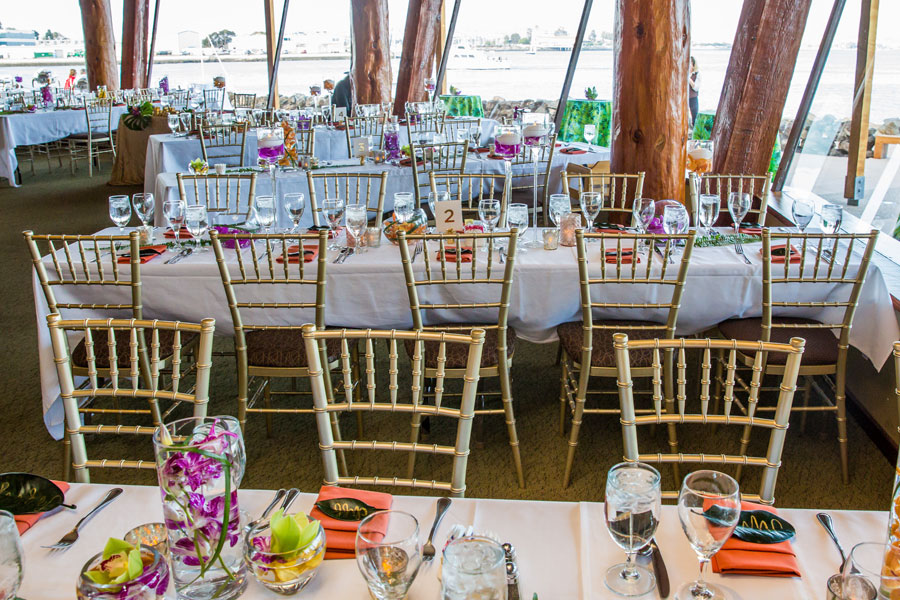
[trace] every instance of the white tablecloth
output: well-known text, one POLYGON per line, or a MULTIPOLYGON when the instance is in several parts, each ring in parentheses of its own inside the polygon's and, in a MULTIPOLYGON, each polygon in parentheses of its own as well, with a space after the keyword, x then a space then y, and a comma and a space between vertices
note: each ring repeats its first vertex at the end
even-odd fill
MULTIPOLYGON (((412 323, 399 249, 385 240, 380 248, 352 257, 339 266, 331 263, 337 251, 329 251, 326 293, 326 325, 331 326, 411 329, 412 323)), ((678 317, 678 335, 689 335, 708 329, 729 318, 761 316, 762 285, 761 243, 744 245, 753 265, 746 265, 730 246, 694 249, 678 317)), ((509 323, 522 339, 542 344, 556 340, 556 326, 581 319, 578 276, 575 249, 563 247, 556 251, 531 250, 518 256, 511 291, 509 323)), ((145 317, 196 322, 208 317, 216 318, 216 334, 231 335, 234 329, 213 252, 209 250, 171 265, 163 264, 171 256, 170 252, 142 266, 142 297, 145 317)), ((881 368, 892 352, 892 342, 900 338, 892 302, 880 270, 872 265, 862 290, 849 342, 881 368)), ((34 284, 44 416, 49 432, 58 439, 62 435, 63 413, 46 322, 47 306, 36 276, 34 284)), ((607 302, 657 302, 658 288, 647 285, 606 285, 603 290, 607 302)), ((102 290, 95 286, 68 286, 54 290, 58 302, 113 302, 110 290, 102 290)), ((301 324, 315 320, 312 311, 280 310, 255 318, 271 320, 271 324, 301 324)), ((803 291, 812 300, 826 300, 850 293, 846 286, 803 286, 803 291)), ((448 302, 464 303, 468 297, 478 298, 480 286, 457 286, 445 296, 448 302)), ((619 311, 613 314, 596 313, 601 317, 653 319, 664 323, 666 315, 640 311, 619 311)), ((799 315, 838 323, 842 314, 819 309, 799 315)), ((470 310, 452 314, 442 310, 441 318, 480 323, 470 310)), ((592 270, 606 264, 601 256, 589 257, 592 270)), ((253 302, 271 301, 270 292, 259 291, 253 302)), ((238 265, 232 251, 228 257, 236 274, 238 265)), ((424 259, 414 263, 414 269, 424 271, 424 259)), ((44 259, 52 279, 53 267, 49 258, 44 259)), ((487 320, 496 319, 496 312, 480 316, 487 320)), ((653 255, 654 269, 659 269, 659 256, 653 255)), ((428 300, 441 303, 438 294, 428 300)), ((800 298, 798 288, 791 297, 800 298)), ((307 290, 311 301, 315 290, 307 290)), ((789 294, 787 289, 776 293, 789 294)))
MULTIPOLYGON (((186 170, 188 163, 202 155, 200 140, 196 137, 176 137, 170 134, 151 136, 148 147, 145 170, 145 192, 153 192, 157 175, 166 172, 177 172, 186 170)), ((315 156, 322 160, 335 160, 349 158, 345 131, 318 126, 315 130, 315 156)), ((257 139, 255 129, 247 133, 244 155, 244 166, 252 166, 257 164, 257 139)), ((481 143, 486 145, 493 137, 493 132, 497 122, 490 119, 482 119, 482 134, 481 143)), ((406 127, 401 127, 400 134, 401 146, 409 143, 406 127)))
MULTIPOLYGON (((16 147, 51 142, 64 138, 75 133, 83 133, 87 131, 87 123, 84 110, 43 110, 30 114, 17 114, 0 116, 0 178, 7 178, 11 186, 17 187, 14 174, 17 167, 16 147)), ((113 122, 117 123, 121 114, 127 107, 117 105, 113 109, 113 122)))
MULTIPOLYGON (((606 528, 603 504, 475 499, 454 499, 435 537, 435 547, 442 548, 452 524, 465 524, 493 532, 516 547, 522 600, 529 600, 536 592, 542 600, 599 599, 619 598, 605 587, 604 578, 607 568, 624 560, 624 553, 613 543, 606 528)), ((124 493, 84 526, 78 542, 65 552, 52 553, 39 546, 56 542, 88 509, 97 503, 111 486, 74 484, 65 497, 79 506, 76 512, 67 511, 44 518, 23 535, 24 556, 24 581, 17 595, 34 600, 67 600, 73 597, 79 570, 91 556, 102 550, 108 536, 122 537, 132 528, 143 523, 163 520, 158 487, 126 486, 124 493)), ((819 600, 825 597, 826 578, 838 571, 839 557, 824 529, 816 522, 814 510, 782 509, 778 513, 794 525, 797 533, 792 543, 803 576, 788 578, 714 574, 707 568, 708 580, 729 590, 734 600, 819 600)), ((698 567, 696 556, 681 529, 675 506, 664 506, 656 536, 668 572, 673 596, 681 585, 696 578, 698 567)), ((367 587, 354 559, 326 560, 313 581, 302 592, 303 599, 368 599, 367 587)), ((884 540, 888 513, 869 511, 831 511, 836 532, 847 550, 858 542, 884 540)), ((440 597, 440 562, 438 558, 422 567, 409 593, 409 600, 430 600, 440 597)), ((435 498, 395 496, 392 508, 412 513, 418 520, 423 541, 435 513, 435 498)), ((240 508, 256 518, 272 498, 272 491, 240 490, 240 508)), ((252 578, 243 598, 276 598, 252 578)), ((315 494, 300 494, 293 509, 309 512, 314 502, 315 494)), ((657 599, 655 591, 644 597, 657 599)), ((172 586, 167 597, 175 598, 172 586)))

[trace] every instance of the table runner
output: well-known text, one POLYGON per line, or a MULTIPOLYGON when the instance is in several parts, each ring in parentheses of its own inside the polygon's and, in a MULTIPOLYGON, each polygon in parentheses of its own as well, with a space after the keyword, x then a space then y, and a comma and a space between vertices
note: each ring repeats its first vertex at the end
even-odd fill
MULTIPOLYGON (((435 538, 435 546, 441 549, 453 524, 470 524, 493 532, 516 547, 522 600, 530 600, 535 592, 543 600, 598 599, 616 598, 603 584, 607 568, 624 560, 624 553, 612 541, 606 527, 603 504, 595 502, 541 502, 466 498, 454 499, 435 538)), ((24 580, 18 594, 23 598, 70 600, 80 568, 94 553, 101 551, 108 536, 123 536, 128 530, 143 523, 163 520, 158 488, 154 486, 123 486, 126 493, 96 516, 83 528, 79 541, 64 553, 51 553, 39 546, 53 543, 74 525, 80 515, 101 498, 111 486, 74 484, 66 499, 79 505, 78 513, 64 512, 40 521, 22 537, 24 552, 24 580)), ((732 591, 735 600, 773 599, 821 600, 827 578, 838 570, 839 558, 824 529, 816 522, 814 509, 779 509, 779 514, 793 524, 798 532, 793 542, 802 574, 801 578, 780 578, 709 574, 707 579, 732 591)), ((669 573, 673 593, 684 583, 697 577, 698 562, 682 531, 675 506, 663 506, 656 538, 669 573)), ((355 560, 325 561, 315 578, 301 594, 308 600, 369 597, 355 560)), ((846 549, 859 542, 883 539, 888 513, 873 511, 831 511, 837 533, 846 549)), ((418 521, 423 541, 434 515, 436 497, 394 496, 394 508, 412 513, 418 521)), ((410 591, 409 600, 438 599, 440 562, 437 558, 432 564, 423 566, 410 591)), ((273 491, 239 490, 240 507, 255 519, 273 497, 273 491)), ((243 598, 250 599, 275 597, 252 579, 243 598)), ((302 493, 294 505, 295 510, 310 511, 316 494, 302 493)))

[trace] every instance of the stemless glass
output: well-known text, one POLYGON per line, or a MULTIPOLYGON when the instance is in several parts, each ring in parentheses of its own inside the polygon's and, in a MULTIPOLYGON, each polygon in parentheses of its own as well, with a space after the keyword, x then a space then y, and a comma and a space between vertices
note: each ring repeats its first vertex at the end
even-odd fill
POLYGON ((714 554, 721 548, 731 535, 740 517, 741 509, 740 493, 738 483, 731 477, 723 473, 709 470, 701 470, 692 473, 685 477, 679 495, 677 508, 683 530, 691 546, 699 558, 700 572, 697 581, 685 584, 676 595, 677 600, 709 600, 726 598, 725 594, 717 587, 704 581, 703 576, 704 568, 714 554))
POLYGON ((626 552, 626 562, 612 566, 607 572, 605 581, 610 590, 622 596, 638 596, 650 592, 655 586, 655 578, 648 570, 634 563, 634 557, 637 551, 651 541, 658 525, 661 507, 660 475, 657 470, 646 464, 625 462, 616 465, 608 472, 604 506, 608 530, 614 542, 626 552))
POLYGON ((345 207, 345 220, 348 233, 352 235, 355 242, 357 253, 361 254, 365 252, 364 240, 362 234, 368 223, 367 207, 363 204, 352 204, 345 207))
POLYGON ((255 199, 255 207, 256 219, 260 226, 264 228, 264 233, 268 234, 271 227, 274 223, 275 219, 275 202, 273 196, 257 196, 255 199))
MULTIPOLYGON (((518 239, 523 239, 529 227, 529 221, 528 206, 523 203, 513 203, 508 206, 507 215, 507 225, 510 229, 514 228, 518 229, 518 239)), ((528 251, 524 246, 517 247, 520 254, 528 251)))
POLYGON ((337 241, 337 230, 344 214, 344 203, 342 199, 338 198, 327 198, 323 200, 322 211, 326 219, 327 225, 331 231, 330 235, 333 241, 328 247, 329 250, 336 250, 341 248, 337 241))
POLYGON ((701 194, 699 198, 699 213, 701 224, 707 229, 707 235, 711 237, 713 233, 713 227, 718 218, 721 208, 721 199, 719 195, 715 194, 701 194))
POLYGON ((0 600, 11 600, 15 598, 23 577, 24 571, 23 561, 24 553, 16 525, 14 515, 4 510, 0 510, 0 600))
POLYGON ((184 222, 185 216, 186 203, 179 199, 167 199, 164 203, 163 212, 169 226, 172 230, 175 236, 175 241, 176 245, 181 244, 179 239, 181 228, 184 222))
POLYGON ((154 214, 155 207, 154 202, 154 195, 151 193, 136 193, 132 195, 132 204, 134 211, 138 216, 143 226, 145 227, 149 226, 154 214))
POLYGON ((120 234, 124 234, 124 228, 128 223, 131 217, 132 209, 129 197, 125 195, 114 195, 109 197, 108 201, 109 209, 109 215, 111 219, 117 226, 120 234))
POLYGON ((388 510, 376 512, 363 519, 358 528, 356 536, 356 556, 357 564, 368 586, 371 596, 376 600, 400 600, 406 597, 408 591, 416 577, 422 561, 418 523, 413 515, 400 511, 388 510))
POLYGON ((200 237, 207 233, 209 224, 206 205, 192 205, 186 207, 185 214, 185 223, 188 231, 194 239, 194 252, 201 252, 201 248, 200 237))
POLYGON ((792 215, 795 223, 802 234, 810 223, 815 215, 816 208, 815 204, 810 198, 804 197, 794 199, 792 206, 792 215))
POLYGON ((744 218, 749 212, 751 205, 751 197, 749 193, 731 192, 729 195, 728 206, 729 212, 732 218, 734 225, 735 234, 739 234, 740 225, 744 218))
POLYGON ((839 232, 842 222, 842 214, 843 210, 841 205, 835 204, 825 204, 821 210, 820 217, 823 223, 823 229, 826 233, 835 234, 839 232))
POLYGON ((414 194, 409 192, 394 193, 394 215, 396 220, 401 223, 409 221, 413 214, 414 208, 414 194))
POLYGON ((587 144, 591 145, 594 139, 596 138, 597 130, 596 126, 592 124, 586 124, 583 128, 583 137, 587 144))
POLYGON ((292 233, 297 233, 299 229, 301 219, 305 209, 305 194, 297 192, 295 193, 285 193, 283 200, 284 206, 287 213, 293 224, 292 233))
POLYGON ((593 228, 593 223, 604 206, 601 192, 582 192, 580 196, 580 204, 586 223, 586 231, 590 233, 593 228))
POLYGON ((549 208, 551 220, 557 228, 559 228, 563 215, 571 213, 571 200, 567 194, 552 194, 549 198, 549 208))
POLYGON ((467 600, 475 598, 494 599, 504 598, 507 585, 505 553, 501 545, 489 538, 477 536, 465 536, 454 540, 448 544, 444 550, 441 568, 441 600, 467 600))

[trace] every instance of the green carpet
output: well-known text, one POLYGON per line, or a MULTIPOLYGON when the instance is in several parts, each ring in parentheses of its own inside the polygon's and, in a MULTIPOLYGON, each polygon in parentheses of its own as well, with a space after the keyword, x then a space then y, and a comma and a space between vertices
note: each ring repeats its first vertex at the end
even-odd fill
MULTIPOLYGON (((90 180, 84 167, 76 177, 69 174, 67 165, 48 174, 46 163, 38 163, 36 176, 25 174, 22 188, 13 189, 0 182, 0 205, 4 214, 0 227, 0 277, 4 290, 0 311, 4 342, 0 347, 0 398, 4 423, 0 437, 0 471, 29 471, 56 478, 62 475, 60 444, 52 440, 43 426, 37 360, 31 265, 21 231, 28 229, 44 233, 89 233, 109 225, 106 202, 107 195, 140 191, 136 188, 106 187, 109 163, 90 180)), ((485 418, 479 443, 470 454, 467 479, 469 497, 579 501, 602 500, 606 470, 621 459, 621 436, 617 417, 588 416, 583 426, 572 485, 561 488, 568 440, 558 434, 559 368, 555 365, 556 345, 519 344, 512 372, 515 411, 527 486, 521 490, 516 484, 503 418, 485 418)), ((787 439, 776 494, 778 506, 856 509, 887 509, 893 478, 893 468, 853 419, 849 420, 851 484, 842 485, 833 417, 811 414, 804 432, 795 417, 787 439)), ((243 486, 257 488, 299 487, 303 491, 315 491, 321 483, 322 471, 312 415, 278 416, 267 438, 264 416, 252 415, 245 434, 249 465, 243 486)), ((236 414, 234 359, 229 357, 215 357, 209 414, 236 414)), ((98 441, 95 436, 88 440, 89 456, 152 459, 151 443, 146 437, 98 441)), ((719 428, 713 435, 685 430, 678 433, 687 451, 734 451, 739 432, 719 428)), ((155 484, 154 471, 93 470, 92 481, 155 484)), ((405 440, 407 423, 381 416, 365 415, 366 433, 397 433, 405 440)), ((450 471, 446 459, 420 458, 417 468, 418 477, 446 477, 450 471)), ((665 427, 641 439, 642 451, 664 451, 665 427)), ((447 423, 433 423, 431 443, 452 443, 453 431, 447 423)), ((351 471, 373 465, 376 458, 350 456, 351 471)), ((344 433, 355 433, 355 418, 347 416, 342 419, 344 433)), ((759 478, 749 474, 743 482, 745 489, 756 491, 759 478)), ((230 351, 231 338, 218 338, 216 350, 230 351)), ((662 468, 665 486, 674 487, 670 468, 662 468)), ((756 438, 753 449, 764 453, 767 438, 756 438)), ((382 465, 401 464, 401 457, 383 459, 382 465)))

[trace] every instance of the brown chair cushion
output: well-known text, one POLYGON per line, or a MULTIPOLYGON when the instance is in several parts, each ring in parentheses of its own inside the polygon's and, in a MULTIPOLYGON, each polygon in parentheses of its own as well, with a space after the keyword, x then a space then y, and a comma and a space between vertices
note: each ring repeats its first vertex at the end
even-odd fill
MULTIPOLYGON (((594 325, 617 326, 611 329, 600 329, 594 328, 592 332, 592 344, 591 367, 616 367, 615 353, 613 345, 613 335, 617 333, 626 333, 630 340, 664 338, 666 333, 664 329, 648 330, 632 329, 637 326, 659 325, 659 323, 635 320, 594 320, 594 325)), ((556 329, 562 346, 568 356, 572 359, 580 362, 582 354, 583 334, 582 321, 562 324, 556 329)), ((652 350, 643 350, 630 353, 630 364, 632 368, 652 366, 652 350)))
MULTIPOLYGON (((301 329, 274 329, 251 331, 245 334, 247 349, 248 365, 256 367, 295 368, 303 368, 308 366, 301 329)), ((326 339, 326 345, 329 362, 334 360, 340 355, 341 339, 326 339)))
MULTIPOLYGON (((800 337, 806 340, 805 350, 802 359, 802 365, 819 365, 836 364, 838 357, 838 340, 830 329, 818 328, 814 329, 796 328, 771 328, 770 341, 780 343, 789 343, 791 337, 800 337)), ((746 340, 759 340, 762 335, 762 318, 745 318, 728 320, 721 323, 719 329, 723 336, 729 339, 746 340)), ((787 317, 773 317, 773 323, 796 324, 818 323, 818 321, 803 318, 787 317)), ((786 364, 787 353, 773 353, 767 355, 767 362, 771 364, 786 364)))
MULTIPOLYGON (((109 132, 105 131, 95 131, 90 139, 95 142, 105 141, 109 139, 109 132)), ((89 138, 87 131, 82 133, 74 133, 68 136, 67 139, 70 139, 83 141, 87 141, 89 138)))
MULTIPOLYGON (((481 369, 499 365, 498 350, 498 329, 486 329, 480 365, 481 369)), ((457 343, 446 345, 446 369, 465 369, 468 359, 468 345, 457 343)), ((426 368, 436 369, 440 342, 425 342, 425 360, 426 368)), ((507 348, 507 357, 513 356, 517 337, 513 328, 508 327, 506 336, 507 348)), ((405 340, 405 346, 408 356, 412 357, 414 352, 415 344, 414 340, 405 340)), ((472 328, 484 327, 484 325, 472 324, 472 328)))
MULTIPOLYGON (((94 344, 94 351, 97 369, 106 369, 110 368, 108 348, 108 335, 106 330, 92 330, 92 337, 94 344)), ((120 370, 125 366, 130 364, 130 330, 115 330, 117 364, 120 370)), ((175 332, 170 330, 159 330, 160 358, 165 359, 172 355, 172 346, 174 342, 175 332)), ((81 340, 72 353, 72 362, 76 367, 88 368, 87 353, 84 340, 81 340)), ((181 332, 181 344, 183 348, 191 344, 198 335, 194 333, 181 332)), ((145 330, 145 338, 147 345, 148 357, 150 352, 149 343, 151 339, 151 332, 145 330)))

